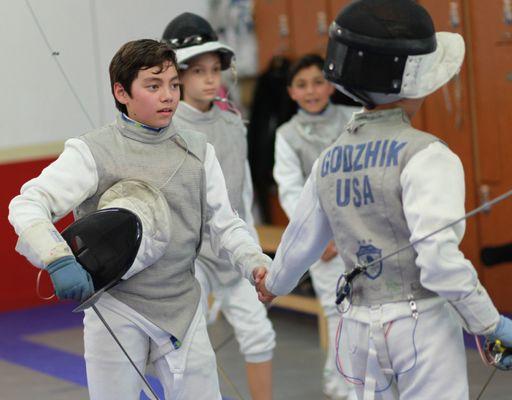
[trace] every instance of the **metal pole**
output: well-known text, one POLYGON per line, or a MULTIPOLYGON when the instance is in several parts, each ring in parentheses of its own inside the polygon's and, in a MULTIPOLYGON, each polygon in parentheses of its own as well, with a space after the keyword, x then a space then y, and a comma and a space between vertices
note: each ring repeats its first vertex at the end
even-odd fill
POLYGON ((159 400, 159 398, 145 377, 138 368, 125 349, 115 334, 101 314, 97 308, 96 305, 92 305, 92 308, 96 314, 102 322, 108 331, 116 342, 131 364, 155 398, 157 400, 159 400))

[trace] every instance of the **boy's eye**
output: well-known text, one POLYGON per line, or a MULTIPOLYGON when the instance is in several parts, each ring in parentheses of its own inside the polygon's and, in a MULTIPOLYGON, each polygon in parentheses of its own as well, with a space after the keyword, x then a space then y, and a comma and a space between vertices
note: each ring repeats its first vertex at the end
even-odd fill
POLYGON ((180 85, 177 83, 173 83, 175 84, 171 84, 171 88, 174 90, 178 89, 180 85))
POLYGON ((158 89, 158 85, 154 84, 156 85, 150 85, 147 87, 151 90, 156 90, 158 89))

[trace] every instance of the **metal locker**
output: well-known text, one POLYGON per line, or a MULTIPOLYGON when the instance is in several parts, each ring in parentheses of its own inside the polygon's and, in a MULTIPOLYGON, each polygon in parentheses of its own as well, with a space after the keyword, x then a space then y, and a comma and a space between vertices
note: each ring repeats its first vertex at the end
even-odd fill
MULTIPOLYGON (((478 206, 478 200, 476 194, 474 156, 468 83, 468 57, 466 57, 460 73, 449 83, 427 98, 421 110, 421 117, 422 129, 439 137, 461 158, 464 167, 466 190, 466 210, 471 210, 478 206)), ((464 18, 464 11, 461 0, 423 0, 419 3, 424 6, 432 16, 437 31, 446 31, 459 33, 464 36, 466 41, 464 18)), ((464 253, 473 263, 479 272, 481 271, 480 264, 478 235, 478 220, 474 218, 467 221, 464 239, 461 245, 461 249, 464 253)))
POLYGON ((273 56, 283 56, 290 57, 292 50, 290 22, 289 7, 289 0, 256 0, 254 4, 254 12, 255 30, 257 38, 258 48, 259 71, 265 70, 273 56))
POLYGON ((294 59, 297 59, 306 54, 313 53, 325 56, 328 37, 328 30, 330 23, 327 8, 327 0, 318 0, 314 1, 308 0, 291 0, 289 4, 290 6, 290 17, 293 35, 292 41, 294 45, 294 59))
MULTIPOLYGON (((473 65, 473 83, 472 92, 474 104, 474 120, 476 136, 476 151, 479 167, 479 190, 482 200, 494 197, 512 188, 512 18, 512 0, 464 0, 469 18, 471 41, 470 53, 473 65)), ((512 280, 512 246, 500 252, 495 246, 512 245, 512 199, 508 200, 494 207, 491 212, 479 216, 480 242, 485 254, 487 264, 494 264, 484 269, 485 284, 499 308, 504 311, 512 311, 512 299, 510 295, 509 284, 512 280)))

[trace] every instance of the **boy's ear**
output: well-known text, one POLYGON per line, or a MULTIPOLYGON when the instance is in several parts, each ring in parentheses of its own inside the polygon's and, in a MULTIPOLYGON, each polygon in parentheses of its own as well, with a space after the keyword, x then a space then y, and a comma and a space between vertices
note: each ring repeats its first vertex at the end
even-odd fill
POLYGON ((295 94, 295 92, 292 86, 287 86, 287 91, 289 96, 292 100, 296 101, 295 94))
POLYGON ((124 88, 119 82, 115 82, 113 86, 113 92, 116 99, 119 103, 126 105, 128 102, 130 97, 128 93, 126 92, 124 88))

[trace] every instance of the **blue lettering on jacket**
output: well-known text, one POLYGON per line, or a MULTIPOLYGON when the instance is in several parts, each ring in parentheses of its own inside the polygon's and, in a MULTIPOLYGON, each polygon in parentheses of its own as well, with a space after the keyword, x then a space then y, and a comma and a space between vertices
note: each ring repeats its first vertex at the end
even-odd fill
POLYGON ((378 155, 381 144, 381 140, 379 140, 375 142, 369 142, 367 145, 367 151, 366 149, 364 168, 375 167, 377 160, 378 155))
POLYGON ((332 151, 333 150, 328 150, 325 155, 322 161, 321 168, 321 177, 325 177, 329 172, 330 164, 330 158, 332 151))
POLYGON ((330 156, 331 162, 330 166, 331 164, 330 172, 332 173, 336 172, 340 169, 342 161, 342 151, 341 147, 335 147, 332 151, 331 158, 330 156))
POLYGON ((389 140, 385 140, 382 147, 381 156, 380 160, 379 167, 381 167, 385 164, 384 163, 386 156, 387 148, 389 140))
POLYGON ((337 173, 341 170, 345 173, 365 170, 366 169, 378 167, 394 167, 398 166, 400 154, 407 144, 407 142, 401 142, 394 140, 379 140, 355 145, 336 146, 327 151, 324 155, 321 165, 321 178, 329 174, 337 173))
POLYGON ((407 144, 405 141, 390 140, 386 139, 366 142, 355 145, 336 146, 330 149, 325 153, 321 162, 321 178, 325 177, 330 174, 340 174, 335 186, 336 196, 336 203, 338 207, 345 207, 351 205, 357 208, 370 204, 375 203, 375 200, 369 175, 355 174, 352 173, 367 170, 373 168, 393 168, 398 166, 401 153, 407 144))
POLYGON ((356 171, 362 170, 364 167, 362 163, 361 162, 363 152, 366 146, 366 143, 364 143, 356 146, 355 156, 354 161, 354 166, 353 170, 356 171))
POLYGON ((358 208, 362 205, 367 205, 374 202, 374 199, 369 178, 366 174, 362 179, 362 185, 358 177, 354 177, 342 179, 337 179, 336 184, 336 203, 338 207, 345 207, 352 203, 358 208), (361 191, 361 185, 362 187, 362 194, 361 191))
POLYGON ((351 172, 352 170, 352 166, 353 146, 351 145, 346 145, 345 147, 344 145, 343 158, 343 172, 351 172))
POLYGON ((399 143, 395 141, 392 141, 389 150, 387 157, 386 167, 389 167, 392 163, 393 167, 398 165, 398 156, 400 151, 404 148, 407 143, 403 142, 399 143))

